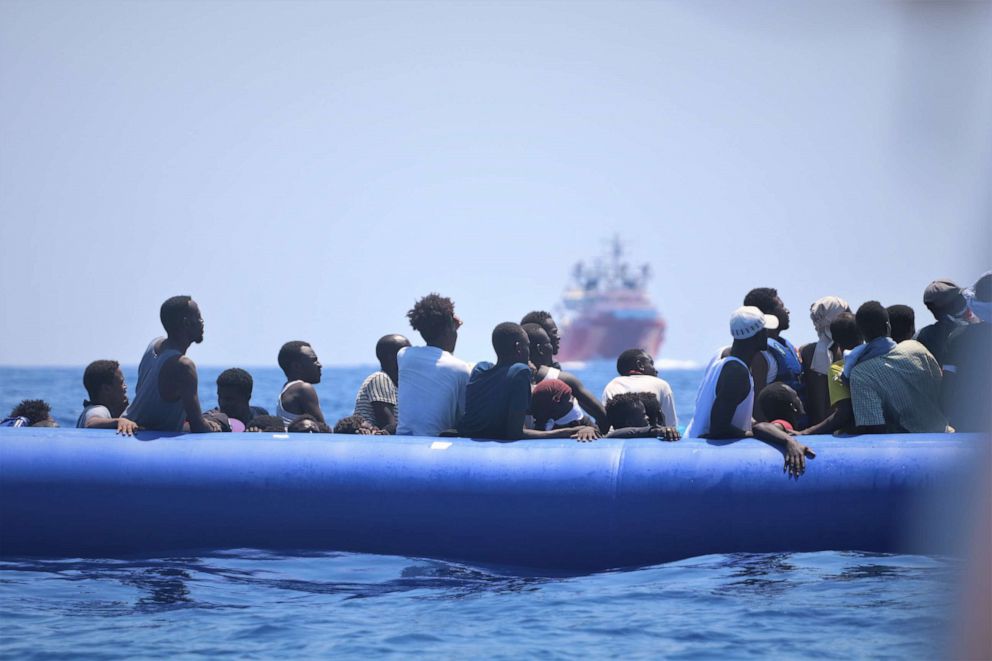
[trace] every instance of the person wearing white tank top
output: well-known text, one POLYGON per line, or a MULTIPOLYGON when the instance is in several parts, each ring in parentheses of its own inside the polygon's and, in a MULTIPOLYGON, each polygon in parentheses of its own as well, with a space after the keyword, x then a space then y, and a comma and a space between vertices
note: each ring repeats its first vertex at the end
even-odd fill
POLYGON ((275 414, 280 417, 287 426, 303 415, 309 414, 319 421, 326 424, 316 391, 313 385, 321 382, 322 366, 310 344, 303 341, 290 341, 283 345, 278 355, 278 364, 285 374, 287 381, 277 399, 275 414))
POLYGON ((710 362, 697 394, 694 416, 686 431, 686 437, 693 438, 726 439, 757 438, 777 447, 785 453, 784 469, 792 477, 799 477, 805 471, 806 457, 813 458, 815 453, 778 427, 769 423, 755 423, 752 416, 755 393, 754 382, 748 366, 755 357, 767 344, 766 327, 775 327, 778 319, 762 313, 757 307, 746 306, 736 309, 730 318, 730 330, 734 339, 729 354, 724 357, 719 354, 710 362))

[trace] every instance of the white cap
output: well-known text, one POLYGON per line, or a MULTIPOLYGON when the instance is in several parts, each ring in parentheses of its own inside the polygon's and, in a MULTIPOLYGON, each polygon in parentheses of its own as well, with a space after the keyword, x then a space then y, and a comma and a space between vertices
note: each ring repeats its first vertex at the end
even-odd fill
POLYGON ((746 339, 752 337, 763 329, 775 330, 780 326, 777 316, 763 314, 759 308, 752 306, 742 306, 733 312, 730 319, 730 330, 734 339, 746 339))

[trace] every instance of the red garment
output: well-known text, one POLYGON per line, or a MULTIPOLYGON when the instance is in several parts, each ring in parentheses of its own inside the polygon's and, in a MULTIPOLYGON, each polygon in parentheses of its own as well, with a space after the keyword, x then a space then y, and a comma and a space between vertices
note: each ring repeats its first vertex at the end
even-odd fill
POLYGON ((794 431, 792 424, 785 420, 778 419, 772 421, 771 420, 772 424, 778 424, 784 427, 786 431, 794 431))

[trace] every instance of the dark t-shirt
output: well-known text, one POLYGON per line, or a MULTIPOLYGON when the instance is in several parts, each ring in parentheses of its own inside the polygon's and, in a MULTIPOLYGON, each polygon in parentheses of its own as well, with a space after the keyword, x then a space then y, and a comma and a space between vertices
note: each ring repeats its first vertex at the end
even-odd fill
POLYGON ((972 432, 989 431, 991 416, 988 403, 992 401, 992 323, 981 323, 958 328, 948 338, 945 357, 942 366, 947 374, 943 387, 942 398, 949 424, 961 432, 972 432))
POLYGON ((477 438, 504 439, 507 419, 511 411, 525 412, 529 409, 531 394, 531 372, 527 365, 520 363, 498 367, 488 362, 479 362, 472 371, 466 389, 465 413, 458 426, 460 436, 477 438))
POLYGON ((935 358, 940 365, 944 365, 944 359, 946 356, 946 349, 949 336, 953 330, 961 327, 946 319, 942 319, 932 324, 928 325, 919 331, 917 335, 916 340, 925 346, 935 358))

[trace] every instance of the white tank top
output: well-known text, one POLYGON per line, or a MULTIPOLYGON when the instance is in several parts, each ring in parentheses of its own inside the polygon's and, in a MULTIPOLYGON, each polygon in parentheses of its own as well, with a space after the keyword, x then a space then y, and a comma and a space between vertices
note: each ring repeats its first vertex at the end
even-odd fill
POLYGON ((287 426, 303 415, 304 414, 290 412, 285 409, 283 405, 283 396, 290 387, 298 383, 303 383, 303 380, 295 380, 286 384, 282 390, 277 400, 275 414, 280 417, 287 426))
MULTIPOLYGON (((735 357, 720 358, 718 354, 709 364, 698 391, 695 406, 694 415, 686 430, 685 436, 693 438, 704 436, 709 432, 712 408, 716 398, 716 390, 720 375, 728 362, 735 361, 748 368, 744 362, 735 357)), ((750 432, 752 418, 754 398, 754 387, 753 380, 748 369, 750 389, 747 395, 737 407, 731 420, 732 426, 750 432)))

